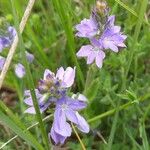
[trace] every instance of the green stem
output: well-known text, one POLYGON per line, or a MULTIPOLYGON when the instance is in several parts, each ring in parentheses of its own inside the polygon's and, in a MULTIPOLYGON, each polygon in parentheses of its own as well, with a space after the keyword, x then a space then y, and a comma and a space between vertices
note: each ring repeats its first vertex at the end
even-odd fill
MULTIPOLYGON (((118 109, 114 109, 110 110, 93 118, 88 120, 89 123, 92 123, 93 122, 101 119, 111 115, 115 113, 117 110, 118 109)), ((132 101, 134 102, 130 102, 123 105, 119 107, 118 111, 124 110, 125 109, 131 106, 137 102, 138 101, 132 101)), ((139 102, 142 102, 150 98, 150 93, 140 98, 139 102)), ((40 124, 39 123, 38 121, 37 123, 36 123, 33 125, 27 128, 26 130, 28 130, 40 124)), ((44 121, 49 121, 49 119, 54 115, 51 115, 47 116, 47 117, 42 120, 44 121)), ((14 137, 5 143, 7 143, 7 144, 14 140, 16 137, 14 137)))
MULTIPOLYGON (((117 126, 118 119, 119 113, 118 109, 117 108, 115 115, 111 129, 110 135, 108 141, 108 145, 107 150, 111 150, 112 148, 112 146, 115 134, 117 126)), ((119 107, 118 106, 118 108, 119 108, 119 107)))
POLYGON ((132 48, 130 52, 129 59, 127 66, 125 76, 126 74, 126 79, 127 77, 129 72, 129 68, 130 69, 134 54, 137 42, 138 42, 138 39, 140 32, 144 17, 144 14, 146 10, 148 4, 148 0, 144 0, 141 2, 141 6, 139 15, 137 23, 135 28, 134 37, 133 35, 134 42, 132 48))
MULTIPOLYGON (((97 116, 93 117, 93 118, 88 120, 89 123, 93 122, 106 117, 111 115, 115 113, 117 109, 118 109, 118 111, 124 110, 125 109, 129 107, 129 106, 133 106, 132 105, 137 103, 137 101, 131 101, 133 102, 129 102, 123 105, 119 106, 119 108, 115 109, 110 110, 97 116)), ((139 99, 139 102, 142 102, 149 98, 150 98, 150 93, 148 93, 148 94, 144 96, 139 99)))
POLYGON ((84 92, 82 93, 86 93, 87 91, 87 90, 95 78, 96 74, 97 74, 98 70, 97 66, 94 64, 90 66, 88 71, 87 74, 87 75, 84 88, 84 92))
POLYGON ((82 71, 78 62, 77 59, 75 52, 75 44, 73 32, 72 27, 71 16, 69 16, 68 8, 66 8, 66 1, 62 2, 61 0, 53 0, 53 3, 55 7, 58 12, 60 18, 66 34, 68 42, 69 52, 68 50, 69 54, 70 59, 71 57, 72 63, 74 63, 76 65, 77 69, 77 76, 78 74, 77 79, 80 86, 81 84, 81 87, 84 87, 84 77, 82 71))

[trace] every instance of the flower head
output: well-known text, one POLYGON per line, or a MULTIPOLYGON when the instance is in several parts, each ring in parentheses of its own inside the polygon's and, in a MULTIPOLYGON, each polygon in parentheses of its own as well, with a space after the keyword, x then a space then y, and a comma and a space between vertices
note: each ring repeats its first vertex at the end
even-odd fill
MULTIPOLYGON (((107 49, 109 49, 115 52, 118 52, 120 47, 121 48, 126 47, 126 44, 125 46, 124 42, 127 37, 127 36, 122 34, 120 30, 121 30, 121 27, 119 26, 115 26, 114 24, 115 20, 115 16, 110 16, 108 17, 104 15, 107 18, 101 19, 103 17, 96 13, 99 10, 93 11, 93 15, 92 16, 89 20, 84 20, 80 22, 82 23, 76 26, 77 31, 78 31, 76 35, 77 35, 80 37, 86 37, 90 39, 91 45, 86 45, 81 47, 81 49, 76 53, 77 57, 86 57, 87 59, 87 64, 92 64, 95 60, 96 65, 100 68, 102 67, 103 60, 105 57, 105 53, 103 52, 107 49)), ((98 0, 98 8, 101 3, 98 0)), ((104 4, 102 3, 102 5, 105 5, 105 2, 104 4)))
POLYGON ((62 96, 65 92, 67 88, 71 87, 74 82, 75 74, 75 67, 74 69, 70 67, 66 68, 66 69, 65 71, 63 67, 60 67, 57 71, 56 75, 52 72, 50 70, 46 69, 44 73, 44 77, 42 81, 41 79, 39 82, 39 89, 41 92, 45 92, 48 91, 52 93, 53 94, 57 95, 62 94, 62 96))
POLYGON ((86 46, 82 46, 80 50, 78 51, 76 55, 78 56, 76 57, 86 57, 87 59, 87 64, 92 64, 95 60, 95 62, 97 66, 97 67, 101 68, 103 63, 103 59, 105 58, 105 54, 101 48, 97 46, 93 45, 84 45, 86 46))

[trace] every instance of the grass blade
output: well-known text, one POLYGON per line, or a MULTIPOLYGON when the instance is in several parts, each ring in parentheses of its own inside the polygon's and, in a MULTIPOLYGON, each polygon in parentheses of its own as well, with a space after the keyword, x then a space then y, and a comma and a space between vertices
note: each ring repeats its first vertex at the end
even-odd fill
MULTIPOLYGON (((39 144, 35 138, 28 132, 24 132, 19 126, 18 128, 18 125, 7 116, 0 110, 0 120, 1 122, 12 130, 19 136, 23 139, 30 145, 36 149, 40 150, 44 150, 44 148, 42 148, 41 144, 39 144)), ((0 148, 1 150, 1 146, 0 148)))
POLYGON ((77 60, 77 58, 75 52, 75 44, 74 37, 72 29, 72 25, 71 20, 69 14, 68 9, 65 9, 68 7, 65 7, 65 5, 66 1, 65 0, 62 4, 62 1, 58 0, 53 0, 53 3, 59 15, 63 26, 67 37, 69 50, 70 55, 69 55, 72 61, 72 63, 74 63, 76 65, 77 69, 77 75, 78 73, 77 79, 81 84, 83 88, 84 84, 84 77, 79 64, 77 60))

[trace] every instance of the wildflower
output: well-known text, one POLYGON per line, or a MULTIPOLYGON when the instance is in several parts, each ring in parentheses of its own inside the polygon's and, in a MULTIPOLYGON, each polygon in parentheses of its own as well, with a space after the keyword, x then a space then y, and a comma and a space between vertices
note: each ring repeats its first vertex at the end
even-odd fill
MULTIPOLYGON (((26 73, 25 68, 21 63, 17 63, 19 64, 15 64, 15 73, 18 78, 23 78, 26 73)), ((28 52, 26 50, 26 56, 29 63, 30 63, 34 60, 34 56, 28 52)), ((7 59, 1 56, 0 57, 0 70, 2 70, 5 62, 6 60, 7 59)))
MULTIPOLYGON (((17 63, 19 64, 15 64, 15 73, 18 78, 23 78, 26 73, 25 68, 21 63, 17 63)), ((32 63, 33 59, 34 61, 34 56, 30 53, 26 51, 26 57, 29 63, 32 63)))
MULTIPOLYGON (((101 16, 97 13, 98 11, 96 7, 96 10, 94 10, 91 18, 87 21, 83 20, 80 24, 76 26, 77 31, 78 31, 76 35, 80 37, 85 37, 90 39, 91 45, 86 45, 82 46, 80 50, 76 53, 77 57, 86 57, 87 59, 87 64, 92 64, 94 61, 95 60, 96 65, 100 68, 102 67, 103 59, 105 58, 105 54, 104 51, 108 49, 109 49, 115 52, 118 52, 120 47, 121 48, 126 47, 126 44, 125 46, 124 42, 127 37, 127 36, 122 34, 120 30, 121 30, 121 27, 119 26, 115 26, 114 24, 115 20, 115 16, 111 16, 107 17, 107 13, 105 16, 104 14, 101 16), (103 17, 105 18, 103 19, 101 19, 103 17), (105 17, 107 18, 106 20, 105 17)), ((100 6, 101 4, 98 0, 97 7, 101 7, 100 6)), ((102 3, 102 6, 106 7, 105 4, 102 3)), ((102 13, 106 12, 105 13, 107 12, 106 10, 102 13)))
POLYGON ((120 32, 121 28, 120 26, 116 26, 114 25, 115 17, 116 16, 111 16, 108 18, 108 22, 106 28, 104 32, 98 41, 99 41, 100 45, 104 48, 102 49, 110 49, 115 52, 118 52, 118 49, 121 48, 125 47, 127 46, 123 43, 127 37, 128 36, 124 35, 120 32))
MULTIPOLYGON (((12 43, 14 39, 17 34, 16 29, 14 27, 10 26, 7 28, 6 36, 0 36, 0 52, 2 52, 4 48, 5 48, 9 47, 12 43)), ((25 74, 25 70, 24 66, 20 63, 16 64, 15 65, 15 74, 18 76, 16 77, 23 78, 25 74)), ((32 63, 33 59, 34 61, 34 56, 28 52, 26 50, 25 54, 26 52, 26 56, 29 63, 32 63)), ((4 57, 0 56, 0 70, 2 70, 4 64, 6 59, 4 57)))
POLYGON ((1 36, 0 39, 0 52, 2 52, 4 48, 5 48, 9 47, 12 43, 17 33, 14 27, 10 26, 9 26, 7 30, 7 36, 1 36))
MULTIPOLYGON (((57 145, 59 143, 63 144, 65 141, 67 137, 71 136, 72 129, 68 121, 70 121, 76 125, 79 130, 85 133, 89 133, 89 126, 85 120, 78 112, 80 110, 85 108, 87 104, 86 105, 87 100, 85 96, 81 94, 73 94, 72 97, 68 97, 67 93, 67 89, 72 86, 74 82, 75 74, 75 66, 74 68, 68 67, 65 71, 63 67, 60 67, 57 71, 56 76, 54 73, 47 69, 45 70, 43 79, 39 81, 39 84, 38 89, 35 89, 35 92, 37 100, 39 105, 40 111, 41 113, 48 109, 51 103, 52 104, 53 103, 55 107, 54 117, 54 121, 50 132, 49 135, 54 141, 57 145)), ((36 114, 35 109, 32 101, 32 97, 30 91, 26 89, 25 94, 25 98, 24 102, 30 107, 25 111, 25 113, 36 114)))
POLYGON ((40 80, 39 85, 39 87, 38 87, 40 91, 46 91, 51 92, 57 95, 62 94, 67 90, 64 90, 70 87, 71 87, 74 82, 75 74, 75 67, 74 69, 70 67, 67 67, 66 71, 65 69, 64 71, 63 67, 60 67, 57 72, 56 75, 52 72, 50 70, 46 69, 44 73, 44 77, 43 80, 40 80))
POLYGON ((76 57, 86 57, 87 59, 87 64, 92 64, 95 60, 95 62, 97 66, 97 67, 101 68, 103 63, 103 59, 105 58, 105 52, 104 54, 103 49, 96 45, 95 46, 93 42, 93 45, 85 45, 81 47, 79 51, 78 51, 76 55, 78 56, 76 57))
POLYGON ((80 110, 86 107, 86 103, 82 101, 73 99, 69 97, 63 97, 56 102, 56 106, 54 114, 54 120, 53 125, 51 129, 51 133, 50 134, 52 138, 55 142, 56 144, 61 143, 63 144, 66 138, 70 136, 72 131, 71 127, 67 121, 70 121, 76 124, 77 128, 81 131, 85 133, 88 133, 89 131, 89 126, 85 120, 78 112, 78 110, 80 110))
MULTIPOLYGON (((75 75, 75 67, 74 69, 70 67, 68 67, 65 71, 62 66, 61 68, 59 68, 56 74, 56 77, 54 73, 47 69, 45 70, 43 80, 40 80, 39 83, 38 89, 35 89, 36 97, 38 101, 41 112, 41 113, 47 109, 51 103, 53 103, 59 98, 65 94, 66 90, 66 88, 71 86, 73 84, 75 75)), ((27 98, 24 101, 24 102, 31 107, 24 112, 34 114, 35 112, 34 106, 33 105, 32 98, 31 94, 29 90, 27 90, 26 92, 25 90, 25 95, 23 95, 27 98)))

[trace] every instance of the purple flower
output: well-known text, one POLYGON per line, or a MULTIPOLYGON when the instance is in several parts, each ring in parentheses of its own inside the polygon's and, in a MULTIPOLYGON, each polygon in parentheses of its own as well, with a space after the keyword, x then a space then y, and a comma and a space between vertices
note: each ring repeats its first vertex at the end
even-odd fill
POLYGON ((103 33, 99 40, 100 45, 104 48, 102 49, 110 49, 115 52, 118 52, 118 49, 119 47, 122 48, 127 46, 125 45, 124 42, 127 37, 128 36, 124 35, 120 32, 121 28, 120 26, 114 26, 115 16, 111 16, 108 18, 108 22, 106 28, 103 33))
POLYGON ((32 63, 34 59, 34 55, 26 51, 25 50, 27 61, 30 63, 32 63))
MULTIPOLYGON (((15 73, 18 78, 23 78, 26 73, 25 68, 21 63, 17 63, 19 64, 15 64, 15 73)), ((26 56, 29 63, 32 63, 33 59, 34 61, 34 56, 28 52, 26 50, 26 56)))
POLYGON ((7 37, 0 37, 0 51, 1 53, 3 49, 9 47, 11 42, 10 43, 10 39, 7 37))
MULTIPOLYGON (((55 101, 55 99, 51 97, 50 98, 48 94, 41 94, 38 89, 35 89, 36 98, 37 98, 39 106, 41 113, 42 113, 48 108, 51 103, 55 101)), ((31 94, 30 90, 26 90, 24 94, 25 97, 24 102, 30 107, 24 111, 26 112, 25 113, 35 114, 36 113, 35 110, 33 103, 31 94)))
POLYGON ((2 70, 6 59, 4 57, 0 56, 0 70, 2 70))
POLYGON ((25 69, 23 65, 19 63, 15 65, 15 74, 18 76, 16 77, 23 78, 26 72, 25 73, 25 69))
POLYGON ((9 35, 5 36, 1 36, 0 39, 0 52, 2 52, 4 48, 5 48, 9 47, 12 43, 17 33, 14 27, 9 26, 7 30, 8 33, 7 34, 9 35))
POLYGON ((56 102, 56 106, 54 114, 54 120, 53 125, 51 129, 51 133, 50 134, 52 138, 56 144, 60 143, 64 143, 65 139, 70 136, 72 131, 71 127, 67 121, 70 121, 76 124, 77 128, 81 131, 85 133, 88 133, 89 131, 89 126, 85 120, 77 111, 82 109, 86 107, 86 103, 82 101, 73 99, 69 97, 62 97, 56 102))
POLYGON ((78 51, 76 55, 78 56, 76 57, 86 57, 87 59, 87 64, 91 64, 95 61, 97 66, 100 68, 101 68, 103 63, 103 59, 105 58, 105 54, 102 49, 97 46, 91 45, 84 45, 86 46, 82 46, 80 50, 78 51))
POLYGON ((17 32, 15 28, 11 26, 8 27, 9 38, 11 41, 12 43, 14 39, 14 38, 17 34, 17 32))
POLYGON ((56 75, 48 69, 46 69, 44 73, 44 77, 43 80, 40 80, 39 85, 39 90, 42 91, 48 91, 46 90, 57 93, 65 91, 63 90, 70 87, 71 87, 74 82, 75 74, 75 66, 74 69, 70 67, 67 67, 65 71, 63 68, 64 67, 60 67, 57 71, 56 75))
POLYGON ((94 18, 90 17, 90 19, 83 19, 80 24, 76 25, 75 27, 78 32, 77 31, 76 36, 81 37, 91 38, 95 36, 98 32, 98 24, 94 18))
MULTIPOLYGON (((66 93, 59 93, 64 91, 63 88, 65 88, 69 87, 73 84, 75 76, 75 67, 74 69, 70 67, 69 67, 64 71, 63 67, 59 68, 56 74, 56 77, 54 73, 47 69, 45 70, 43 80, 40 80, 39 83, 40 84, 38 88, 39 89, 35 89, 36 97, 38 101, 41 112, 45 111, 49 106, 52 102, 54 102, 53 103, 63 95, 66 93)), ((25 112, 34 114, 35 112, 35 110, 33 104, 31 95, 29 90, 25 91, 25 97, 26 97, 24 101, 26 104, 30 106, 25 112)))
MULTIPOLYGON (((85 133, 89 133, 89 126, 85 119, 78 113, 78 110, 84 109, 85 108, 87 104, 86 103, 87 99, 84 95, 80 94, 73 94, 71 98, 67 96, 67 91, 63 94, 58 93, 58 90, 60 93, 61 89, 63 91, 64 89, 67 90, 67 88, 71 87, 74 82, 75 74, 75 66, 74 68, 68 67, 65 71, 61 66, 57 71, 56 76, 54 73, 47 69, 45 70, 43 80, 40 80, 40 86, 35 91, 36 96, 40 110, 41 113, 48 109, 51 103, 53 103, 55 107, 54 117, 54 121, 50 132, 49 135, 54 141, 57 145, 59 143, 63 144, 65 142, 66 138, 71 136, 72 129, 68 121, 70 121, 76 125, 79 130, 85 133)), ((25 94, 25 97, 24 102, 30 107, 24 112, 26 113, 35 114, 36 112, 33 103, 31 94, 29 90, 26 90, 24 96, 25 94)))
MULTIPOLYGON (((80 50, 76 53, 77 57, 86 57, 87 59, 87 64, 92 64, 95 60, 96 65, 100 68, 101 68, 103 63, 103 58, 104 60, 105 56, 104 50, 109 49, 110 49, 115 52, 118 52, 119 48, 127 47, 126 46, 124 43, 124 42, 127 37, 128 36, 124 35, 120 32, 121 28, 122 27, 116 26, 114 24, 115 20, 115 16, 109 16, 104 26, 103 32, 101 34, 100 29, 102 27, 98 26, 102 23, 98 22, 95 22, 98 20, 94 18, 96 18, 98 14, 94 14, 93 18, 93 19, 91 18, 87 21, 87 25, 86 23, 78 25, 76 26, 79 28, 76 28, 78 32, 77 35, 81 37, 86 37, 90 39, 91 45, 86 45, 82 46, 80 50), (94 25, 97 26, 97 30, 94 30, 97 32, 91 32, 94 31, 89 29, 94 29, 94 25), (89 28, 90 24, 93 28, 89 28), (95 34, 90 34, 93 33, 95 34), (88 36, 91 35, 93 36, 88 36)), ((85 22, 84 20, 80 22, 85 22)))

